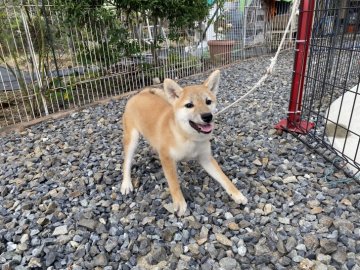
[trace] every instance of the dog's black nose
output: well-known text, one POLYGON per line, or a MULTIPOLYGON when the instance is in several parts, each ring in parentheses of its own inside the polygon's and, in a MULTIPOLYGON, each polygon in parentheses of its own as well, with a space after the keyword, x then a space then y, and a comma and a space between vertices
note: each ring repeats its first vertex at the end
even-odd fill
POLYGON ((201 117, 204 122, 208 123, 212 121, 213 115, 210 113, 205 113, 201 114, 201 117))

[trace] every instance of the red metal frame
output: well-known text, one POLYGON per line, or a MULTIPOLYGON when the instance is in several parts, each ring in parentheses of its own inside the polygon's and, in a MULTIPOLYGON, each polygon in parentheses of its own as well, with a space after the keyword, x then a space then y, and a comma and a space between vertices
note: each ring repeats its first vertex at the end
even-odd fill
POLYGON ((298 23, 298 28, 296 44, 296 50, 294 62, 294 72, 292 80, 292 85, 289 105, 289 109, 287 119, 283 119, 274 127, 277 129, 285 130, 304 134, 314 127, 314 123, 301 120, 301 112, 303 92, 304 82, 308 52, 311 35, 315 2, 315 0, 302 0, 299 7, 300 11, 298 23))

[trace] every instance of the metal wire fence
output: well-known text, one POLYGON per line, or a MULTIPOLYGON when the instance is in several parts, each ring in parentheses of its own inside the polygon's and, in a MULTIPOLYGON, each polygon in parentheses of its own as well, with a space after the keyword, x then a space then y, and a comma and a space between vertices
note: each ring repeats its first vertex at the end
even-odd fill
POLYGON ((339 167, 344 167, 348 173, 356 178, 360 178, 360 67, 360 1, 316 1, 316 7, 314 11, 314 21, 307 67, 305 75, 305 84, 303 102, 301 112, 301 119, 315 123, 315 128, 306 135, 298 135, 302 140, 331 160, 339 167))
MULTIPOLYGON (((160 83, 167 77, 176 79, 194 74, 243 59, 268 53, 276 49, 279 42, 278 37, 285 29, 287 19, 291 9, 291 4, 284 5, 268 6, 259 0, 239 0, 226 2, 223 9, 218 11, 215 5, 209 16, 214 16, 214 21, 206 27, 208 22, 201 22, 197 30, 186 30, 175 39, 171 38, 167 22, 159 22, 155 25, 145 15, 129 25, 113 6, 103 6, 95 11, 91 10, 81 17, 77 16, 69 17, 68 9, 43 1, 38 4, 26 4, 18 5, 5 2, 0 3, 0 18, 2 25, 0 32, 0 128, 6 126, 27 121, 60 111, 79 107, 107 97, 117 96, 127 92, 160 83), (219 45, 211 46, 213 40, 227 43, 219 49, 219 45), (223 19, 225 24, 220 24, 223 19)), ((287 48, 293 47, 295 31, 293 29, 287 38, 287 48)), ((296 28, 295 20, 292 29, 296 28)))

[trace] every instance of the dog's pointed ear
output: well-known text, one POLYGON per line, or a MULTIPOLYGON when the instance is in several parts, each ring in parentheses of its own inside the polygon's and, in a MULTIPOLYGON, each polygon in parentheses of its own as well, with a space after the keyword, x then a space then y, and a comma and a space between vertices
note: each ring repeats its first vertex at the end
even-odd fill
POLYGON ((215 70, 215 71, 210 74, 210 75, 204 83, 205 86, 209 88, 209 90, 213 92, 216 95, 218 91, 220 79, 220 70, 215 70))
POLYGON ((181 86, 171 79, 165 79, 164 82, 164 90, 168 101, 172 103, 175 99, 179 97, 183 90, 183 89, 181 86))

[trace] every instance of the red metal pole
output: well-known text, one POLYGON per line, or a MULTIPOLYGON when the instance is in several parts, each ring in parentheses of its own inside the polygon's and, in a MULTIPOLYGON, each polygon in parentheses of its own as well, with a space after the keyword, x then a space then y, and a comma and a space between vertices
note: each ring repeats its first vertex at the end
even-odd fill
POLYGON ((307 133, 310 129, 314 127, 314 123, 306 122, 308 121, 301 120, 301 110, 303 93, 304 81, 305 76, 307 59, 311 35, 312 29, 313 17, 315 4, 315 0, 302 0, 299 7, 300 11, 299 15, 295 57, 294 62, 294 72, 292 80, 292 85, 289 105, 288 118, 280 121, 274 128, 283 129, 299 133, 307 133))

